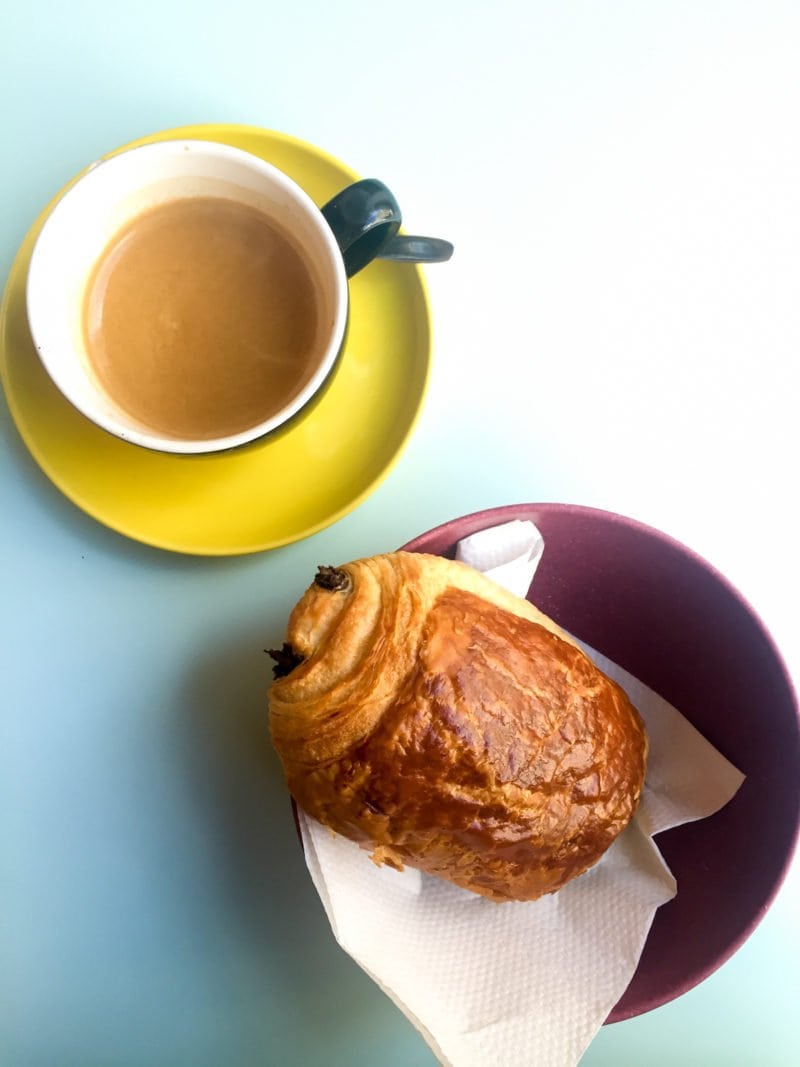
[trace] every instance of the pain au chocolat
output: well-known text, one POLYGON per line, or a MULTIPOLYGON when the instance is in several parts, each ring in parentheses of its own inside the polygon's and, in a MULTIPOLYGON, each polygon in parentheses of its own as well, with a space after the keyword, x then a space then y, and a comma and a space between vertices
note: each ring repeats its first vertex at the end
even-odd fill
POLYGON ((640 716, 620 687, 601 672, 567 634, 533 606, 464 564, 430 555, 396 552, 323 569, 292 611, 283 651, 272 653, 277 661, 269 699, 271 732, 292 796, 307 814, 370 851, 374 862, 402 869, 406 864, 496 901, 532 900, 557 890, 596 863, 633 815, 643 786, 648 742, 640 716))

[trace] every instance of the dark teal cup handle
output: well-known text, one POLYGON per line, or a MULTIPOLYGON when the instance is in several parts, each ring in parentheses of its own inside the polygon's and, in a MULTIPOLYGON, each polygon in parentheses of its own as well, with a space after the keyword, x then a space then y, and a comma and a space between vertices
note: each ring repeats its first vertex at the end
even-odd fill
POLYGON ((321 210, 332 231, 341 251, 347 276, 351 277, 376 258, 393 259, 406 262, 440 262, 450 258, 454 247, 448 242, 433 238, 396 236, 402 221, 400 208, 393 194, 383 183, 376 179, 364 179, 347 187, 329 201, 321 210))

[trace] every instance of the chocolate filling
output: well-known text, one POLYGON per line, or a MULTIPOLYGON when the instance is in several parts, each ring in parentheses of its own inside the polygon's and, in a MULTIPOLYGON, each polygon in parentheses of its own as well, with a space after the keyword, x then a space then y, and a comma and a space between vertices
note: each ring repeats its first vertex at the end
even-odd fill
POLYGON ((326 590, 337 591, 348 591, 351 587, 351 579, 347 572, 342 569, 323 565, 318 567, 318 570, 314 580, 315 584, 326 590))
POLYGON ((265 650, 270 657, 275 661, 273 665, 273 675, 275 680, 285 677, 293 670, 303 662, 303 657, 294 650, 290 644, 284 643, 280 650, 270 649, 265 650))

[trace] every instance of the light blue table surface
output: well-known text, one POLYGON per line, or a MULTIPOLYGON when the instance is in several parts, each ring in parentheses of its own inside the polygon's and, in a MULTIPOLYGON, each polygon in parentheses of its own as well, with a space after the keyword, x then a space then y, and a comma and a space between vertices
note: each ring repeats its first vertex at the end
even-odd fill
MULTIPOLYGON (((435 1061, 415 1029, 335 943, 302 860, 266 727, 267 646, 281 638, 287 613, 318 565, 390 549, 447 518, 505 502, 562 500, 617 510, 665 530, 716 563, 760 610, 796 677, 800 656, 797 524, 800 316, 800 8, 795 2, 443 3, 290 3, 145 0, 136 3, 6 3, 0 28, 3 133, 0 184, 0 277, 5 277, 23 234, 51 194, 93 158, 140 135, 185 123, 231 121, 285 131, 325 148, 361 173, 383 176, 399 194, 410 228, 448 236, 457 246, 452 263, 427 270, 436 339, 430 389, 417 430, 392 473, 365 503, 325 531, 284 549, 238 558, 196 559, 151 549, 108 531, 62 497, 31 460, 3 403, 0 411, 2 716, 0 720, 0 1065, 6 1067, 410 1067, 435 1061)), ((582 1061, 588 1067, 640 1065, 787 1067, 800 1062, 795 1026, 800 1003, 800 874, 796 863, 770 912, 743 948, 710 979, 674 1003, 600 1032, 582 1061)))

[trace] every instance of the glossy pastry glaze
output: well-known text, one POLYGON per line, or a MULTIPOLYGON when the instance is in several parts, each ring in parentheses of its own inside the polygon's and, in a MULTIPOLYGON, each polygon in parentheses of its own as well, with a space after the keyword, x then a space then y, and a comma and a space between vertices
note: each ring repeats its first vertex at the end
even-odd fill
POLYGON ((432 556, 395 552, 336 568, 346 579, 337 590, 313 583, 291 614, 286 640, 301 663, 273 685, 270 695, 271 729, 292 795, 306 813, 370 850, 375 861, 401 868, 405 863, 495 900, 531 900, 557 889, 595 863, 632 817, 643 785, 647 744, 642 721, 622 690, 598 670, 572 640, 527 601, 513 596, 467 566, 432 556))

